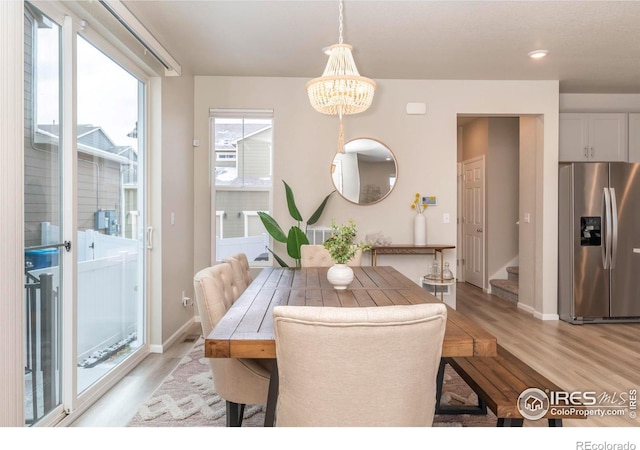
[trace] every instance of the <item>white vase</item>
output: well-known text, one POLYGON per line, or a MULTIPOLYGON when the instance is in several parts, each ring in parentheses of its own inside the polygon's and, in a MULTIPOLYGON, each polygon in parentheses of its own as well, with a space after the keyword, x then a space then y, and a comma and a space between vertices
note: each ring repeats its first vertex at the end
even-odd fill
POLYGON ((327 280, 333 285, 334 289, 339 290, 345 290, 349 285, 353 281, 354 275, 352 268, 345 264, 335 264, 329 268, 327 274, 327 280))
POLYGON ((417 213, 414 219, 414 245, 426 245, 426 219, 423 213, 417 213))

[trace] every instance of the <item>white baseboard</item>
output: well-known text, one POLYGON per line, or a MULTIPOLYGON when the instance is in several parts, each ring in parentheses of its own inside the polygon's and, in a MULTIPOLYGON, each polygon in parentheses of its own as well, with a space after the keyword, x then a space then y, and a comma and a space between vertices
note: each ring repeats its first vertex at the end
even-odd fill
POLYGON ((558 321, 559 319, 559 315, 557 314, 543 314, 536 311, 534 313, 534 317, 544 321, 558 321))
POLYGON ((524 311, 529 313, 530 314, 535 315, 536 312, 533 307, 532 307, 521 302, 518 302, 517 304, 517 308, 521 309, 524 311))
POLYGON ((180 339, 195 322, 195 318, 192 318, 181 327, 170 337, 161 345, 150 345, 150 353, 164 353, 164 351, 170 347, 180 339))
POLYGON ((518 302, 517 307, 531 314, 536 318, 545 321, 559 320, 559 314, 543 314, 537 311, 532 307, 528 305, 518 302))

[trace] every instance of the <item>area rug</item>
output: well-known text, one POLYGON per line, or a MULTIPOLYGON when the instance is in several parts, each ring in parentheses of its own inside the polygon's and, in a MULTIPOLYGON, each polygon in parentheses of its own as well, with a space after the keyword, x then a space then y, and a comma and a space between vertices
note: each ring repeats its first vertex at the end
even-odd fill
MULTIPOLYGON (((190 427, 217 426, 224 427, 226 423, 225 401, 216 393, 207 359, 202 356, 204 352, 204 341, 201 336, 194 346, 162 384, 141 407, 128 425, 130 427, 190 427)), ((475 404, 478 397, 448 365, 446 368, 443 388, 442 403, 452 405, 475 404)), ((436 415, 433 426, 456 427, 495 427, 497 418, 490 412, 486 415, 436 415)), ((265 409, 264 405, 247 405, 243 422, 244 427, 259 427, 263 425, 265 409)))

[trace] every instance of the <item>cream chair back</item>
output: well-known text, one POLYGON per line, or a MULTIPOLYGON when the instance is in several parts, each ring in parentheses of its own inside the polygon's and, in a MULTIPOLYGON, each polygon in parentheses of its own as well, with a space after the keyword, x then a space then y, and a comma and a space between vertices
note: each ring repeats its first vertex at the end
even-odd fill
MULTIPOLYGON (((328 250, 321 245, 301 245, 301 267, 330 267, 334 265, 334 263, 328 250)), ((347 265, 354 267, 361 265, 362 254, 362 250, 359 248, 357 253, 347 265)))
POLYGON ((232 255, 227 258, 223 259, 223 262, 227 262, 231 264, 234 271, 234 275, 238 282, 244 282, 246 286, 250 285, 253 280, 252 279, 250 267, 248 259, 245 253, 240 252, 232 255))
POLYGON ((237 288, 233 279, 233 272, 231 266, 225 262, 214 266, 203 269, 196 274, 194 278, 194 286, 196 297, 196 301, 201 320, 202 330, 205 336, 207 336, 235 301, 237 292, 237 288))
MULTIPOLYGON (((242 411, 245 404, 261 404, 266 402, 270 377, 271 360, 260 360, 225 358, 209 358, 216 392, 227 402, 227 424, 236 425, 241 424, 242 411)), ((194 276, 194 284, 197 306, 200 314, 202 331, 205 336, 209 334, 239 296, 239 287, 235 280, 231 265, 226 262, 201 270, 194 276)))
POLYGON ((277 426, 431 426, 435 412, 436 378, 440 361, 447 314, 444 303, 360 308, 281 306, 274 307, 274 324, 279 377, 279 394, 276 413, 277 426))

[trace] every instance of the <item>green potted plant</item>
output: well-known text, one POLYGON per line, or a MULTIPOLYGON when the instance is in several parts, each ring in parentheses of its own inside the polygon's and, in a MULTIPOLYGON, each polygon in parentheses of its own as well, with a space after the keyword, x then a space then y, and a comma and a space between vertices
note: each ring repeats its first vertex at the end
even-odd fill
MULTIPOLYGON (((275 240, 286 244, 287 254, 296 261, 296 267, 300 267, 301 253, 301 245, 310 244, 306 235, 307 227, 314 224, 319 220, 330 197, 335 191, 335 190, 327 195, 306 223, 304 232, 301 227, 301 224, 304 220, 296 205, 293 192, 289 185, 283 180, 289 214, 293 219, 297 221, 297 225, 292 226, 286 234, 274 218, 265 212, 259 210, 258 214, 266 230, 275 240)), ((289 267, 287 263, 272 250, 268 248, 269 252, 273 254, 274 257, 281 267, 289 267)))
POLYGON ((328 238, 323 244, 324 248, 328 250, 332 259, 335 264, 327 271, 327 280, 338 290, 344 290, 353 280, 354 275, 352 269, 347 264, 359 251, 368 249, 369 245, 363 242, 359 243, 356 242, 356 223, 350 218, 347 224, 337 225, 332 219, 332 230, 328 238))

